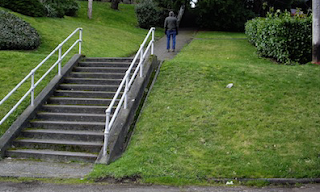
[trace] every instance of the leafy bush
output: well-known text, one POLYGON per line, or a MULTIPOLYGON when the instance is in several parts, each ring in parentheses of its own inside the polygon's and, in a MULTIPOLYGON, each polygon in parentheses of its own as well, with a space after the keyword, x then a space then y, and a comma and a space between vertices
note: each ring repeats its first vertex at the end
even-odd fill
POLYGON ((16 16, 7 12, 3 11, 0 10, 0 49, 3 50, 28 50, 37 48, 40 44, 40 37, 35 29, 33 28, 27 23, 16 16))
POLYGON ((266 18, 256 18, 246 23, 245 32, 248 38, 249 42, 256 46, 258 53, 263 56, 273 58, 282 63, 294 63, 292 62, 305 63, 311 61, 312 51, 312 16, 296 15, 298 16, 291 17, 289 12, 281 13, 278 10, 275 14, 268 13, 266 18))
POLYGON ((64 15, 71 16, 75 16, 79 8, 79 4, 74 0, 40 0, 40 1, 43 5, 44 6, 46 11, 46 15, 49 17, 63 17, 64 15))
POLYGON ((141 3, 136 5, 135 10, 137 17, 139 25, 142 28, 148 29, 148 28, 156 26, 159 26, 162 21, 163 23, 163 11, 151 0, 145 0, 141 3))
POLYGON ((0 6, 3 7, 7 8, 13 11, 26 15, 34 17, 40 17, 45 16, 45 9, 43 5, 38 1, 40 0, 0 0, 0 6))

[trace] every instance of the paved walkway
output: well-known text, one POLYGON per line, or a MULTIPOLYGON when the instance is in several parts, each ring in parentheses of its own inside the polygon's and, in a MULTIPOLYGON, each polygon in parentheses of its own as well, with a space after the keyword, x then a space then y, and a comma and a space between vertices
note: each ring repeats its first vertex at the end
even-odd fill
POLYGON ((164 36, 155 43, 155 53, 153 54, 157 55, 158 59, 163 61, 172 59, 180 52, 182 48, 190 42, 195 34, 195 31, 186 29, 187 30, 182 29, 179 31, 179 35, 176 36, 176 48, 175 52, 168 52, 166 48, 167 41, 166 36, 164 36))

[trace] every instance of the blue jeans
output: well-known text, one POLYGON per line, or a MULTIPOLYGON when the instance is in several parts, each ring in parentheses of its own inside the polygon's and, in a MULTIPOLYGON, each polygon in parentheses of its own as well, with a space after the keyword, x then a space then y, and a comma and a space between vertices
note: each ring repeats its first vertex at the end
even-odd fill
POLYGON ((166 34, 167 36, 167 48, 169 51, 170 47, 170 39, 172 35, 172 49, 175 49, 176 39, 176 30, 167 30, 166 34))

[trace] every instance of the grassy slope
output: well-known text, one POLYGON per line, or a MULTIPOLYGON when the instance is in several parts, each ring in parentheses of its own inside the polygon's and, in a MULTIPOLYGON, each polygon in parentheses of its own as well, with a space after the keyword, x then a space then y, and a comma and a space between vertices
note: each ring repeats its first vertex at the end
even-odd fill
MULTIPOLYGON (((63 40, 78 27, 83 27, 83 54, 92 57, 118 57, 129 56, 136 52, 145 36, 148 31, 138 28, 133 5, 128 5, 120 4, 120 11, 115 11, 110 9, 110 3, 93 2, 93 20, 86 19, 87 2, 80 2, 81 8, 77 17, 66 17, 62 19, 58 18, 35 18, 24 16, 20 14, 16 14, 32 25, 40 33, 42 40, 42 44, 37 50, 31 51, 0 51, 0 97, 1 99, 11 90, 63 40)), ((30 86, 29 80, 28 83, 22 87, 20 92, 2 106, 0 106, 0 118, 2 118, 5 114, 16 102, 21 96, 30 86)), ((20 109, 17 110, 12 117, 0 127, 0 137, 15 118, 29 103, 25 101, 20 109)), ((53 62, 47 62, 37 73, 37 78, 46 71, 53 62)), ((76 48, 70 55, 77 53, 76 48)), ((43 84, 35 92, 39 92, 43 84)), ((50 80, 46 78, 46 83, 50 80)), ((53 58, 58 58, 57 55, 53 58)))
POLYGON ((160 74, 147 102, 145 108, 137 125, 129 147, 122 158, 108 166, 102 165, 96 165, 90 177, 95 178, 107 176, 122 177, 127 175, 132 176, 141 175, 143 182, 179 184, 189 184, 203 182, 210 178, 225 178, 320 177, 320 91, 319 66, 309 64, 292 66, 279 65, 268 60, 259 58, 255 53, 255 49, 244 39, 242 34, 213 32, 198 33, 197 38, 207 38, 200 40, 195 40, 172 60, 163 64, 160 74), (227 83, 234 83, 234 87, 230 89, 226 88, 227 83))

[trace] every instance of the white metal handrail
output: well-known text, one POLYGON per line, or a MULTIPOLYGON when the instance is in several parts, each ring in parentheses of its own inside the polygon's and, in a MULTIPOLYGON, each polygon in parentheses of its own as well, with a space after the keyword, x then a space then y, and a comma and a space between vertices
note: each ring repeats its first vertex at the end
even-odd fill
POLYGON ((0 125, 10 116, 23 101, 30 93, 31 100, 31 104, 29 105, 33 106, 34 104, 34 90, 45 77, 58 65, 58 75, 61 76, 61 67, 62 61, 67 54, 79 43, 79 54, 81 54, 82 36, 82 28, 78 28, 74 31, 61 43, 41 62, 33 69, 31 71, 16 87, 12 90, 0 101, 0 105, 2 105, 17 89, 31 77, 31 84, 30 88, 25 94, 14 106, 2 119, 0 122, 0 125), (57 52, 58 50, 58 59, 48 70, 35 84, 34 80, 34 76, 37 70, 53 55, 57 52), (78 38, 62 56, 62 48, 65 43, 78 32, 79 30, 79 40, 78 38))
POLYGON ((153 26, 149 31, 140 47, 131 63, 131 64, 126 72, 124 77, 121 82, 109 106, 106 111, 106 121, 105 128, 104 137, 103 156, 106 156, 109 136, 110 130, 121 108, 122 104, 125 110, 127 108, 128 100, 128 92, 139 71, 140 71, 140 75, 139 73, 140 79, 143 75, 143 67, 144 61, 146 58, 147 54, 151 48, 151 55, 155 54, 154 53, 154 35, 155 29, 153 26), (124 91, 111 119, 110 120, 111 115, 111 111, 114 106, 115 102, 116 102, 123 87, 124 87, 124 91), (139 62, 130 79, 130 74, 134 65, 139 57, 139 62), (146 42, 150 39, 150 35, 152 35, 151 39, 145 50, 144 52, 144 50, 146 42))

